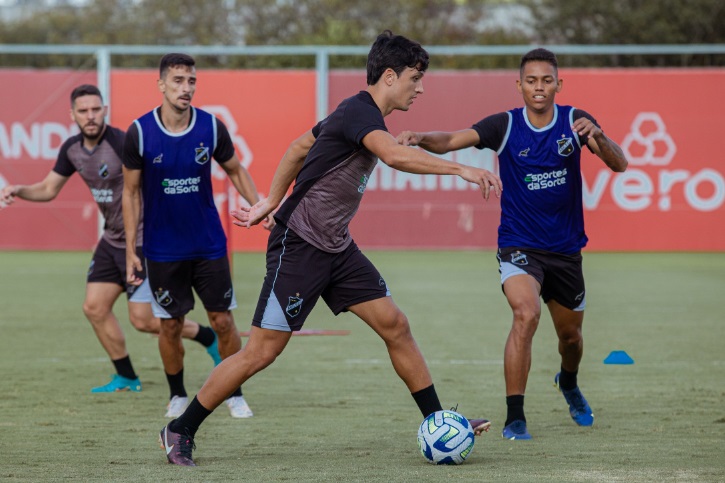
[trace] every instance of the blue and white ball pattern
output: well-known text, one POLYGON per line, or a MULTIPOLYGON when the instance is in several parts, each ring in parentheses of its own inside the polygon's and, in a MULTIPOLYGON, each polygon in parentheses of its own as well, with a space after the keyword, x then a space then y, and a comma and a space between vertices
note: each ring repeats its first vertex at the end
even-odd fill
POLYGON ((467 419, 457 412, 450 410, 442 410, 431 414, 423 420, 418 431, 418 443, 421 453, 430 464, 460 464, 469 456, 473 449, 475 440, 473 429, 467 419))

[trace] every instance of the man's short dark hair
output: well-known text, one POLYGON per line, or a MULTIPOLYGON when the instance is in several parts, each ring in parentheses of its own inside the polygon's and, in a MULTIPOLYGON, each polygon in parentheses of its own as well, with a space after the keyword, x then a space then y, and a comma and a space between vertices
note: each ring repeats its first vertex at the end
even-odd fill
POLYGON ((426 50, 418 43, 399 35, 394 35, 390 30, 386 30, 378 36, 369 53, 367 63, 367 85, 375 85, 387 68, 392 68, 399 76, 407 68, 414 68, 421 72, 425 72, 429 64, 429 56, 426 50))
POLYGON ((163 78, 166 74, 169 68, 179 66, 186 66, 190 68, 195 66, 195 62, 194 58, 189 55, 181 53, 170 53, 165 55, 161 59, 159 69, 160 78, 163 78))
POLYGON ((73 107, 76 99, 83 96, 90 95, 97 96, 103 99, 100 90, 96 86, 88 84, 84 84, 77 87, 71 92, 70 99, 71 103, 71 107, 73 107))
POLYGON ((522 56, 520 66, 520 75, 523 75, 524 67, 528 62, 537 61, 541 61, 546 62, 553 66, 556 74, 558 75, 558 64, 556 56, 554 53, 544 48, 538 48, 528 52, 522 56))

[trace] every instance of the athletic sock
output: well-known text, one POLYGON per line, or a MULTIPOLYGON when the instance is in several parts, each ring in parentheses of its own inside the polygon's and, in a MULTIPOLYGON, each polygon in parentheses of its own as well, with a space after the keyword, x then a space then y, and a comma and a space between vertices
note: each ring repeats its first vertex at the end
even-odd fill
POLYGON ((513 421, 520 420, 527 422, 524 414, 524 395, 515 395, 506 397, 507 413, 507 418, 504 427, 510 425, 513 421))
POLYGON ((183 397, 187 397, 187 393, 184 386, 183 379, 183 368, 179 373, 173 375, 166 373, 166 376, 168 383, 170 391, 170 399, 176 396, 183 397))
POLYGON ((234 397, 243 396, 241 386, 235 390, 229 397, 229 398, 234 397))
POLYGON ((116 360, 112 360, 112 362, 118 375, 128 379, 137 379, 137 376, 133 368, 132 364, 130 360, 130 356, 126 355, 128 356, 116 360))
POLYGON ((185 429, 193 439, 199 427, 203 422, 213 411, 206 409, 198 400, 195 396, 182 415, 169 423, 168 427, 172 432, 179 433, 183 433, 185 429))
POLYGON ((567 372, 562 366, 559 378, 559 386, 561 390, 571 390, 577 388, 577 378, 578 370, 573 372, 567 372))
POLYGON ((199 324, 199 329, 197 335, 192 339, 198 342, 205 347, 210 347, 214 342, 216 336, 213 330, 209 327, 199 324))
POLYGON ((442 409, 442 407, 433 384, 421 390, 411 394, 424 417, 424 418, 433 413, 442 409))

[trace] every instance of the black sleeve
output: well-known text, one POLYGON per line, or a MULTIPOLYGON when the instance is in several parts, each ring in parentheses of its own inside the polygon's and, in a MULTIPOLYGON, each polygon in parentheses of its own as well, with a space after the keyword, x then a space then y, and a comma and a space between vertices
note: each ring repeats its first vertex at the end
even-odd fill
POLYGON ((144 162, 143 158, 139 152, 139 135, 136 123, 132 123, 127 130, 123 146, 123 153, 122 160, 125 167, 129 169, 143 169, 144 162))
POLYGON ((325 120, 318 122, 312 129, 311 131, 313 136, 315 137, 315 139, 319 136, 322 124, 324 121, 325 120))
POLYGON ((52 170, 58 174, 65 177, 69 177, 75 173, 76 169, 68 157, 68 151, 71 145, 80 141, 81 135, 79 134, 66 140, 60 148, 56 163, 52 170))
POLYGON ((222 164, 231 159, 235 154, 235 149, 233 142, 226 126, 218 118, 216 119, 217 125, 217 143, 216 148, 213 154, 213 158, 219 163, 222 164))
MULTIPOLYGON (((574 109, 573 120, 575 121, 580 118, 584 117, 590 120, 594 124, 601 129, 601 127, 593 116, 587 112, 583 110, 579 109, 574 109)), ((589 151, 594 152, 589 148, 588 143, 589 137, 581 138, 580 136, 580 143, 582 146, 586 146, 589 151)))
POLYGON ((377 107, 363 102, 351 102, 345 110, 343 120, 343 132, 345 137, 348 141, 362 147, 362 139, 369 133, 377 130, 388 131, 381 113, 377 107))
POLYGON ((504 139, 508 128, 509 116, 507 112, 503 112, 497 114, 491 115, 473 125, 472 128, 478 133, 480 141, 475 147, 478 149, 483 149, 488 148, 494 151, 498 151, 504 139))

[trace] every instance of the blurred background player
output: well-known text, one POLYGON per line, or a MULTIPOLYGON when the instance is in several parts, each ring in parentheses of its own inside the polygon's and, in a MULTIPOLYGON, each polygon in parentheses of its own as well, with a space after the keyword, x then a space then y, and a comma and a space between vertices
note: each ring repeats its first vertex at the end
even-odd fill
MULTIPOLYGON (((127 294, 129 320, 138 331, 159 334, 159 319, 153 316, 150 304, 151 294, 146 282, 137 287, 126 283, 126 243, 122 217, 121 199, 123 178, 120 156, 124 140, 124 132, 105 123, 106 109, 99 89, 92 85, 80 85, 72 91, 70 117, 78 126, 80 133, 66 140, 60 149, 55 166, 42 181, 31 185, 8 185, 0 193, 0 205, 12 203, 14 197, 29 201, 46 202, 54 199, 71 176, 77 172, 89 188, 105 221, 103 234, 94 252, 87 275, 86 293, 83 310, 101 344, 113 362, 116 372, 108 384, 92 388, 91 392, 140 391, 142 386, 127 352, 124 334, 112 310, 115 302, 124 290, 127 294)), ((216 364, 221 361, 214 331, 188 320, 183 327, 183 337, 196 340, 204 345, 216 364)), ((142 271, 138 276, 142 281, 144 276, 142 271)))
MULTIPOLYGON (((278 224, 270 235, 267 252, 267 272, 253 320, 250 338, 244 350, 223 361, 212 373, 184 413, 161 431, 160 437, 170 463, 185 466, 196 466, 192 459, 193 439, 200 424, 224 399, 231 390, 271 364, 287 345, 294 330, 299 332, 320 296, 335 315, 345 311, 354 313, 375 331, 384 341, 395 371, 404 382, 424 417, 442 408, 425 361, 411 332, 408 319, 395 303, 381 274, 359 249, 351 237, 348 226, 357 211, 369 179, 379 159, 393 168, 410 173, 456 175, 480 186, 486 200, 492 190, 499 194, 502 182, 489 171, 442 160, 419 150, 399 145, 387 129, 384 118, 395 110, 406 111, 423 91, 422 78, 428 66, 428 54, 418 43, 385 30, 377 39, 370 50, 367 67, 367 89, 343 101, 332 114, 291 143, 276 170, 268 198, 234 215, 236 224, 248 227, 266 219, 278 206, 294 180, 294 189, 275 215, 278 224)), ((487 430, 490 422, 478 419, 470 421, 477 433, 487 430)), ((184 220, 183 211, 177 217, 184 220)))
MULTIPOLYGON (((142 204, 144 225, 143 248, 153 297, 152 302, 154 314, 161 319, 159 349, 171 391, 166 417, 176 417, 182 413, 188 402, 183 379, 184 350, 181 340, 186 315, 194 306, 193 288, 201 299, 212 327, 218 336, 221 358, 229 357, 241 349, 241 341, 231 310, 237 306, 232 284, 227 248, 227 240, 213 198, 211 175, 211 159, 215 159, 224 170, 241 196, 251 204, 260 200, 252 179, 237 157, 230 135, 224 124, 211 114, 191 106, 196 87, 195 59, 185 54, 167 54, 161 58, 158 85, 163 97, 161 106, 134 121, 127 132, 123 153, 124 175, 123 213, 127 239, 127 268, 128 282, 133 285, 141 284, 134 271, 141 270, 143 261, 134 249, 140 229, 142 204)), ((243 418, 251 417, 252 413, 238 386, 224 395, 232 417, 243 418)))
POLYGON ((505 346, 504 365, 507 399, 507 419, 502 434, 504 438, 515 440, 531 439, 524 413, 524 395, 531 363, 532 342, 541 314, 540 296, 548 306, 559 341, 561 368, 555 377, 555 383, 563 393, 573 419, 580 427, 593 425, 593 411, 578 387, 577 374, 583 351, 582 323, 585 306, 585 292, 581 250, 588 240, 584 230, 580 162, 581 148, 585 145, 613 171, 623 172, 628 163, 620 147, 604 134, 594 118, 583 110, 555 104, 555 95, 562 90, 563 80, 558 78, 558 64, 555 55, 546 49, 535 49, 522 56, 517 86, 526 106, 486 117, 471 128, 455 132, 401 133, 397 138, 403 145, 417 145, 439 154, 474 146, 480 149, 488 148, 497 151, 504 190, 501 200, 501 221, 498 232, 498 257, 502 288, 513 313, 513 324, 505 346))

